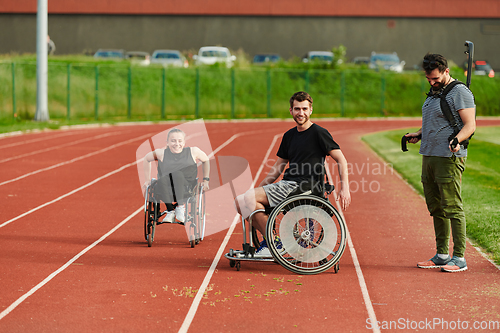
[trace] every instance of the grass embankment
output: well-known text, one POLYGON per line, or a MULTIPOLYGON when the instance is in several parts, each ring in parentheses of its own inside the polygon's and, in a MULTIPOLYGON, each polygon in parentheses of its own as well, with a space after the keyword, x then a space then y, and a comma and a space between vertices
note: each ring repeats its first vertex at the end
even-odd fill
MULTIPOLYGON (((467 234, 469 238, 487 252, 497 264, 500 264, 500 127, 479 127, 470 143, 465 171, 463 177, 462 193, 467 221, 467 234)), ((419 145, 408 144, 408 152, 402 153, 400 146, 401 138, 405 133, 418 130, 414 129, 400 130, 376 133, 364 136, 363 140, 378 154, 394 167, 410 185, 423 195, 423 188, 420 181, 421 169, 421 157, 418 153, 419 145)))

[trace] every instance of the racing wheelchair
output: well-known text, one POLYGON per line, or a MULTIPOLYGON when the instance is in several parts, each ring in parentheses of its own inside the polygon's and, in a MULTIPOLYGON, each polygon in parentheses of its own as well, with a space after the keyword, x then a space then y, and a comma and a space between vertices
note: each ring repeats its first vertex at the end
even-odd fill
POLYGON ((184 222, 178 222, 174 220, 173 222, 162 221, 161 218, 167 214, 167 210, 161 211, 160 205, 161 201, 155 192, 155 188, 158 184, 158 180, 153 178, 151 182, 147 187, 145 191, 145 207, 144 234, 149 248, 153 244, 156 226, 165 223, 186 225, 188 230, 189 242, 192 248, 204 239, 205 227, 205 195, 203 186, 199 183, 197 178, 188 188, 189 197, 186 203, 186 214, 184 222))
POLYGON ((245 220, 242 215, 243 239, 243 250, 231 250, 224 255, 229 261, 231 267, 235 267, 239 272, 242 261, 249 261, 276 262, 288 270, 298 274, 311 275, 323 272, 333 267, 336 274, 339 269, 339 261, 342 256, 346 246, 346 240, 347 234, 344 219, 330 202, 328 196, 334 191, 334 186, 326 183, 319 184, 320 189, 315 191, 313 185, 312 190, 293 192, 282 202, 274 207, 268 207, 252 212, 248 218, 248 228, 246 227, 245 220), (252 226, 252 218, 254 213, 263 212, 269 216, 266 225, 266 239, 272 258, 255 258, 254 255, 259 243, 256 231, 252 226))

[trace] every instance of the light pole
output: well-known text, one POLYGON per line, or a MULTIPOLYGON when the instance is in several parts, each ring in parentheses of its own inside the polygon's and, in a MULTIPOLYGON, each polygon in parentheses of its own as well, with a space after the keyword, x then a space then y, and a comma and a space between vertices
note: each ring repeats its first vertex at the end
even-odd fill
POLYGON ((37 37, 36 41, 37 57, 37 106, 35 116, 35 121, 49 121, 48 102, 48 91, 47 87, 48 77, 48 21, 48 0, 38 0, 37 5, 37 37))

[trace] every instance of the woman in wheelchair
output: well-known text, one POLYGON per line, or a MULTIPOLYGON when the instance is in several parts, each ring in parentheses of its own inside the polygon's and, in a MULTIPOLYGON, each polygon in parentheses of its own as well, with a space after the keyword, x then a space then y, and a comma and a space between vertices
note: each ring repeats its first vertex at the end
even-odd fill
POLYGON ((206 191, 209 187, 209 181, 210 165, 208 156, 202 150, 197 147, 185 147, 185 134, 182 130, 174 128, 167 133, 167 145, 166 149, 157 149, 147 154, 144 159, 144 168, 146 183, 143 185, 146 187, 151 184, 151 162, 158 161, 158 180, 154 188, 155 196, 165 203, 167 207, 167 212, 164 222, 174 222, 175 218, 176 220, 183 223, 185 220, 185 205, 186 201, 190 196, 190 190, 196 185, 197 179, 197 161, 202 162, 203 174, 203 178, 202 185, 206 191))

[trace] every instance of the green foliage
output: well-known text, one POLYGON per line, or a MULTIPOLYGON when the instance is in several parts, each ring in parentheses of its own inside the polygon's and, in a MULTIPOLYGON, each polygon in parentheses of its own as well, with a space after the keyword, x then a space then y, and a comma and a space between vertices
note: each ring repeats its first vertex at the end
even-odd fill
POLYGON ((346 63, 347 58, 346 57, 347 48, 343 45, 339 45, 338 47, 334 47, 333 46, 332 51, 334 54, 334 59, 337 64, 341 64, 346 63))
MULTIPOLYGON (((469 146, 466 167, 463 177, 462 193, 467 221, 467 236, 489 253, 496 262, 500 265, 500 138, 500 127, 479 127, 469 146)), ((421 167, 421 157, 418 153, 418 145, 409 144, 409 151, 404 153, 399 149, 402 135, 408 132, 415 132, 415 128, 384 132, 381 132, 364 136, 362 139, 368 144, 397 171, 423 196, 423 189, 420 181, 421 167)))

